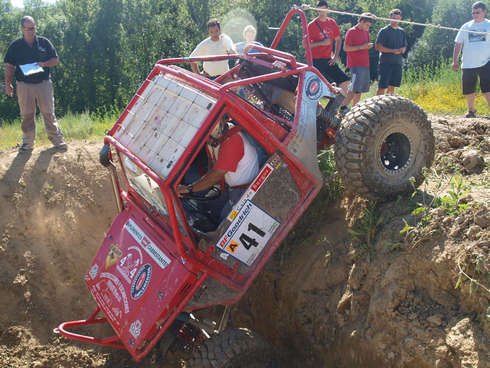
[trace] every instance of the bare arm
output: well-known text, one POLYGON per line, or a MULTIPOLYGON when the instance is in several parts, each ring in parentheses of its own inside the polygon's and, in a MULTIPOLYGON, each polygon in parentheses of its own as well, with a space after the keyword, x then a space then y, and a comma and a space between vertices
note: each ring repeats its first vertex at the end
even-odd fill
POLYGON ((335 38, 335 47, 334 60, 337 60, 339 56, 341 48, 341 41, 340 36, 339 36, 335 38))
POLYGON ((42 67, 53 67, 59 64, 59 59, 58 57, 54 57, 44 62, 38 62, 37 64, 42 67))
POLYGON ((452 69, 456 71, 459 69, 459 58, 461 51, 463 47, 463 43, 455 43, 453 51, 453 62, 452 69))
POLYGON ((191 68, 194 73, 198 74, 200 73, 198 65, 196 62, 191 62, 191 68))
POLYGON ((8 96, 13 97, 13 93, 12 78, 15 70, 15 66, 11 64, 7 63, 6 62, 4 68, 5 88, 5 92, 8 96))
POLYGON ((326 38, 320 41, 314 42, 310 42, 310 48, 313 48, 323 46, 327 46, 331 44, 332 42, 333 41, 329 38, 326 38))
POLYGON ((381 52, 386 53, 400 54, 404 53, 405 49, 405 47, 398 49, 394 49, 388 48, 379 43, 376 43, 376 50, 381 52))
POLYGON ((373 43, 369 42, 361 45, 352 46, 354 45, 346 45, 344 42, 344 46, 343 48, 345 52, 351 52, 365 49, 369 49, 373 47, 373 43))
MULTIPOLYGON (((215 169, 213 168, 198 180, 192 184, 193 188, 193 192, 198 192, 210 188, 214 185, 219 183, 224 177, 227 171, 215 169)), ((179 185, 177 189, 178 194, 180 195, 189 193, 188 188, 184 185, 179 185)))

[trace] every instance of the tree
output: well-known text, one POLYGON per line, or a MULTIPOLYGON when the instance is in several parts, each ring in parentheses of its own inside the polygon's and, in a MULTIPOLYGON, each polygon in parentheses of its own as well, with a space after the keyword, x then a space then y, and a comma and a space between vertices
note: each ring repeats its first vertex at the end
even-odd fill
MULTIPOLYGON (((421 67, 438 63, 443 59, 451 59, 456 31, 443 30, 432 28, 426 28, 422 36, 417 42, 413 50, 409 56, 409 63, 415 67, 421 67)), ((432 24, 438 24, 459 29, 464 22, 471 19, 471 6, 474 0, 439 0, 435 5, 431 19, 432 24)))

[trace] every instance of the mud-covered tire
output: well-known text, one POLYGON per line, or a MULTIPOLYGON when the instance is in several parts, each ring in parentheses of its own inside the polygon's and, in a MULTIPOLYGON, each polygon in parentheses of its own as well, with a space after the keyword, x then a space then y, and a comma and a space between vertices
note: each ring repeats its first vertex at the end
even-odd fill
POLYGON ((193 354, 192 358, 187 361, 185 367, 190 368, 259 368, 272 367, 273 361, 273 352, 270 346, 264 338, 248 329, 240 328, 226 330, 212 337, 199 347, 193 354))
POLYGON ((423 168, 431 166, 434 156, 434 137, 432 128, 425 112, 417 105, 408 99, 402 97, 385 95, 372 97, 357 104, 344 118, 336 139, 335 150, 335 156, 336 166, 347 193, 354 193, 370 199, 393 197, 398 194, 407 192, 420 185, 424 179, 423 168), (413 185, 410 181, 413 176, 413 185))

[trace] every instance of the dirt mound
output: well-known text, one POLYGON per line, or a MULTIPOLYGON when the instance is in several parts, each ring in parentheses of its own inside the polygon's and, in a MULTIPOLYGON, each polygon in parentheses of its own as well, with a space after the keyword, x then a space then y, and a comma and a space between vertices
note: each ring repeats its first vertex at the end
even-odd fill
MULTIPOLYGON (((488 208, 490 203, 489 171, 490 129, 488 120, 431 116, 438 146, 435 164, 422 188, 415 196, 373 206, 357 199, 329 205, 321 194, 276 253, 247 294, 232 310, 231 325, 238 327, 248 327, 262 334, 286 354, 291 367, 478 367, 489 366, 489 274, 490 220, 488 208)), ((14 149, 0 152, 0 257, 2 297, 0 303, 0 367, 150 367, 179 366, 178 357, 167 364, 155 353, 140 364, 134 363, 127 352, 68 341, 51 332, 62 321, 87 318, 96 307, 82 279, 116 212, 108 172, 98 164, 99 143, 73 142, 65 154, 40 147, 30 155, 18 155, 14 149)))

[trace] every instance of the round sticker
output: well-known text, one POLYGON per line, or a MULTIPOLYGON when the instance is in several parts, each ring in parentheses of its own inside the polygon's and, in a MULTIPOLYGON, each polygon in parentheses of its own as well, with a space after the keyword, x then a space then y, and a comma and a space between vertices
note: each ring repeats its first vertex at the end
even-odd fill
POLYGON ((151 264, 146 264, 140 268, 135 277, 132 283, 131 288, 131 295, 132 299, 137 300, 143 295, 147 288, 151 278, 151 264))
POLYGON ((306 84, 306 94, 310 99, 315 100, 319 99, 321 96, 322 92, 322 88, 321 81, 317 76, 314 76, 308 80, 306 84))

